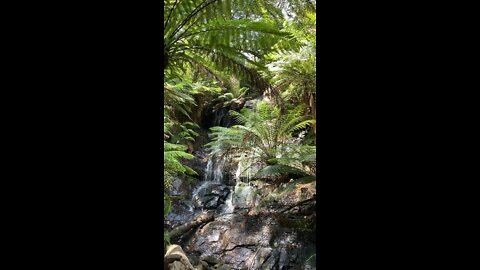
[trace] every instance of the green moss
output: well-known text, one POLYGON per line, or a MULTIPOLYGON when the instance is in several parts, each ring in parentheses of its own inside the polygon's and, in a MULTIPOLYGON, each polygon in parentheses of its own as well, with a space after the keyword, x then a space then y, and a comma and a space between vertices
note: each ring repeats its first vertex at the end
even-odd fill
POLYGON ((212 256, 207 256, 209 257, 206 257, 202 260, 204 261, 211 265, 219 265, 224 264, 221 261, 212 256))

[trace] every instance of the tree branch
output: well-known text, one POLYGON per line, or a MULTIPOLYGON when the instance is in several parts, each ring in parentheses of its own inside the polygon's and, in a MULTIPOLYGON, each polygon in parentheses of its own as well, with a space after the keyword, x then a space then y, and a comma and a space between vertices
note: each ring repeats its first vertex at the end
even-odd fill
POLYGON ((293 208, 304 204, 311 201, 315 201, 316 200, 316 196, 314 195, 312 198, 302 201, 294 205, 289 207, 286 209, 279 212, 279 213, 283 213, 293 208))
POLYGON ((177 227, 176 227, 169 232, 169 236, 171 240, 178 237, 189 231, 191 229, 199 226, 205 223, 210 222, 214 220, 214 216, 211 212, 206 214, 202 214, 193 220, 177 227))

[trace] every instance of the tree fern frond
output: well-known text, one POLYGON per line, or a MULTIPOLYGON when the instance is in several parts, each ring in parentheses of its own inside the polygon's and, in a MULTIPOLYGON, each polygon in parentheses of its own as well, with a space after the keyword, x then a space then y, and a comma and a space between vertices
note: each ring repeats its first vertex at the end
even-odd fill
POLYGON ((230 110, 229 113, 238 124, 246 124, 244 123, 248 122, 248 118, 244 115, 236 111, 230 110))
POLYGON ((276 165, 271 165, 264 168, 258 171, 255 176, 257 178, 261 178, 282 174, 291 174, 300 176, 304 176, 307 174, 301 170, 298 169, 287 165, 279 164, 274 164, 276 165))
POLYGON ((311 125, 316 123, 316 121, 314 120, 306 120, 300 123, 299 123, 290 129, 289 131, 293 132, 301 130, 306 128, 311 125))
POLYGON ((192 159, 193 157, 194 156, 190 154, 182 151, 167 151, 163 153, 165 154, 164 155, 165 159, 174 158, 181 158, 192 159))

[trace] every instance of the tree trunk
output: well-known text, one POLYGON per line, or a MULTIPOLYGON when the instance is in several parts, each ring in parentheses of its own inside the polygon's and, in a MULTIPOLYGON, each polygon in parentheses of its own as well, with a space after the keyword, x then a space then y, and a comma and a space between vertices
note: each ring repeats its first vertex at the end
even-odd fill
POLYGON ((211 212, 206 214, 202 214, 196 218, 192 221, 188 222, 173 229, 169 232, 169 236, 171 240, 178 237, 189 231, 193 228, 196 227, 200 226, 200 225, 214 220, 214 216, 211 212))
POLYGON ((279 90, 275 87, 274 86, 270 86, 267 90, 270 95, 273 99, 276 105, 280 107, 280 111, 281 115, 285 115, 287 111, 286 108, 285 104, 281 96, 281 94, 279 90))
POLYGON ((192 119, 194 123, 198 124, 200 127, 202 124, 202 113, 204 109, 204 100, 203 96, 199 95, 195 96, 195 101, 197 105, 198 106, 194 108, 191 113, 191 119, 192 119))

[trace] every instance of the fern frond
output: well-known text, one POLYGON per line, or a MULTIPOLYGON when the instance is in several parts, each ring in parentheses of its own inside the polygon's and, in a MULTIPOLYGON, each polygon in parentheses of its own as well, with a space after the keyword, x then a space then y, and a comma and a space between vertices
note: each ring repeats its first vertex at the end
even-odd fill
POLYGON ((304 176, 307 174, 306 173, 299 169, 287 165, 279 164, 274 164, 276 165, 271 165, 264 168, 258 171, 255 176, 257 178, 261 178, 282 174, 291 174, 300 176, 304 176))
POLYGON ((293 132, 301 130, 306 128, 311 125, 316 123, 316 121, 314 120, 306 120, 300 123, 299 123, 290 129, 289 131, 293 132))

